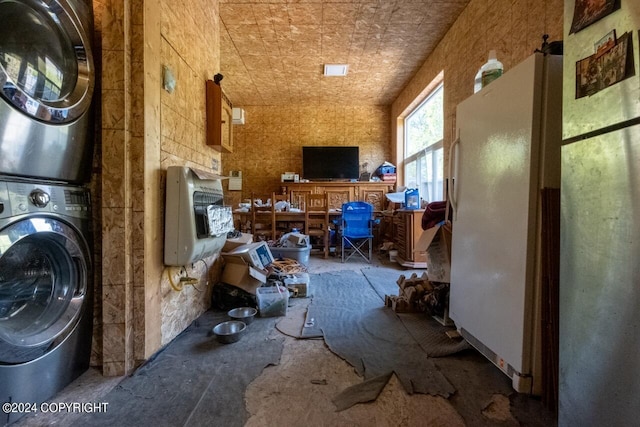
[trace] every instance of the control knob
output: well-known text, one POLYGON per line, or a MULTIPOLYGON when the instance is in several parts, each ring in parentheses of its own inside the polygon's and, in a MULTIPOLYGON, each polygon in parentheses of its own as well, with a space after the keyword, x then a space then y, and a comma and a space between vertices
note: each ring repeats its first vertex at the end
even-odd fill
POLYGON ((39 208, 45 208, 50 201, 50 197, 48 193, 40 189, 36 189, 31 192, 29 196, 31 203, 35 206, 39 208))

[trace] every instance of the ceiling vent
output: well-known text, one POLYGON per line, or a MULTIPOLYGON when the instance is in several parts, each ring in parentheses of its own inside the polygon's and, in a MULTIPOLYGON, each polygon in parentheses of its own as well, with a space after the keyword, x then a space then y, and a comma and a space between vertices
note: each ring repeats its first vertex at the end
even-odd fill
POLYGON ((325 64, 324 67, 324 76, 347 76, 348 66, 347 64, 325 64))

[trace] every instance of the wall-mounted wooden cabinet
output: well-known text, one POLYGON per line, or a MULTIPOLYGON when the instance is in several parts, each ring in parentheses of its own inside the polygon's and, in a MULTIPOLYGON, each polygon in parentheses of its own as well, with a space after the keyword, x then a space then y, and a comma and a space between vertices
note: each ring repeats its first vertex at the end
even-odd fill
POLYGON ((232 116, 232 105, 222 90, 220 85, 211 80, 206 80, 206 144, 221 152, 233 152, 232 116))

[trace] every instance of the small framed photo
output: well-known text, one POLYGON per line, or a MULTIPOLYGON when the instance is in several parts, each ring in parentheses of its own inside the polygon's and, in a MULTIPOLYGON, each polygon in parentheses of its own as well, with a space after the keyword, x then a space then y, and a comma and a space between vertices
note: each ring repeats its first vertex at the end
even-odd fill
POLYGON ((598 57, 616 45, 616 30, 612 30, 594 44, 594 51, 598 57))

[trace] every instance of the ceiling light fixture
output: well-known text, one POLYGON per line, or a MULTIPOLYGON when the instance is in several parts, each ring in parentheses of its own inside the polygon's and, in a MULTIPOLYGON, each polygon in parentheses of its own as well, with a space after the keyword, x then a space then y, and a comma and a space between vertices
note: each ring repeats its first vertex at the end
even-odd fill
POLYGON ((324 67, 324 76, 346 76, 347 74, 348 68, 348 64, 325 64, 324 67))

